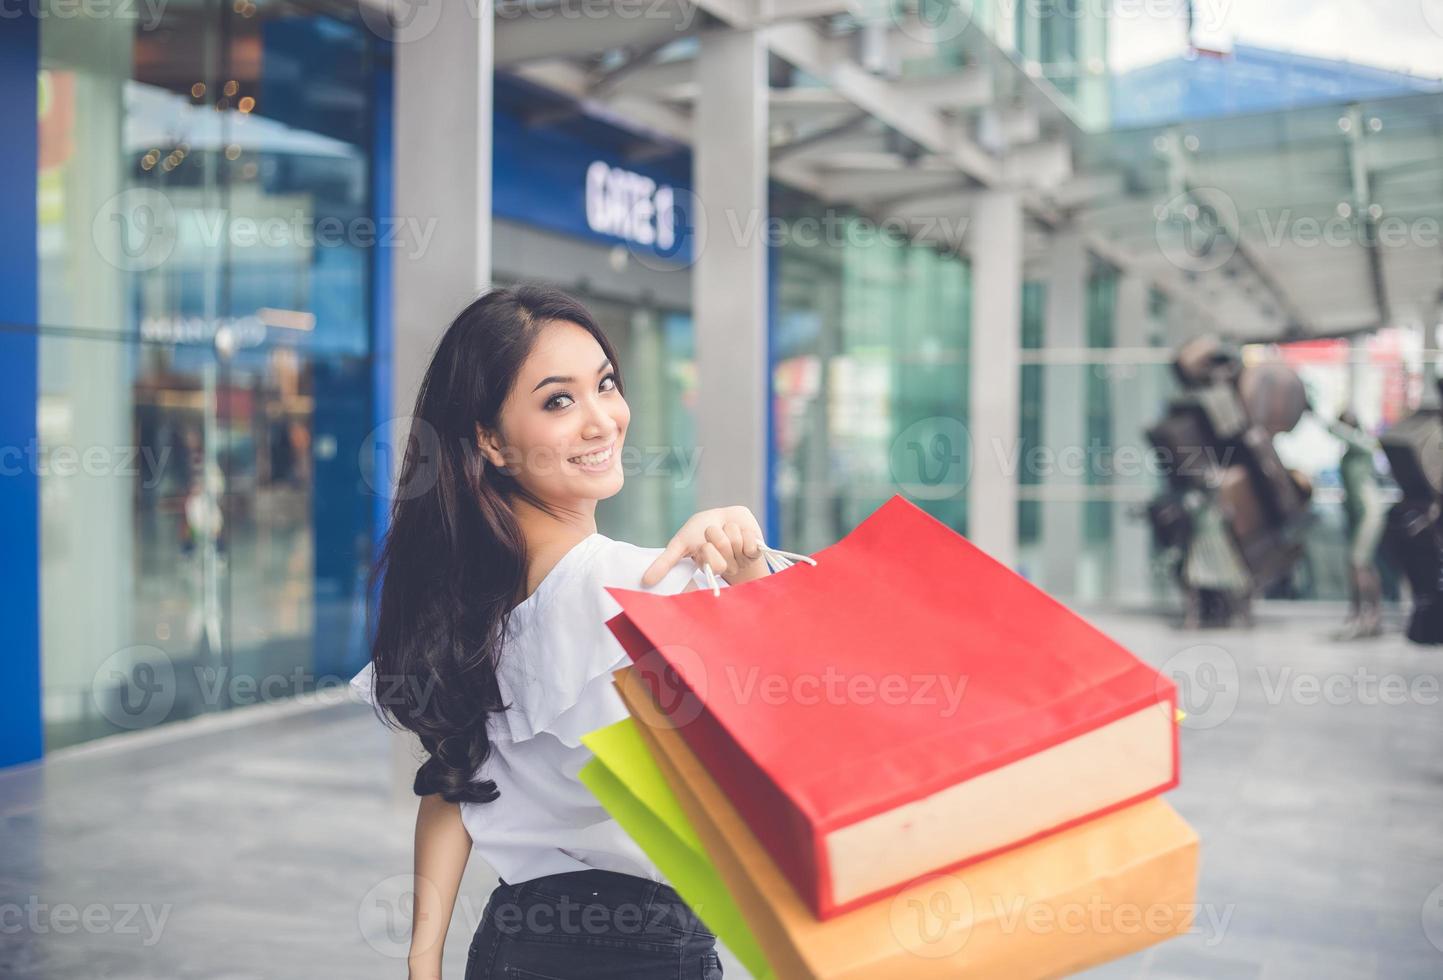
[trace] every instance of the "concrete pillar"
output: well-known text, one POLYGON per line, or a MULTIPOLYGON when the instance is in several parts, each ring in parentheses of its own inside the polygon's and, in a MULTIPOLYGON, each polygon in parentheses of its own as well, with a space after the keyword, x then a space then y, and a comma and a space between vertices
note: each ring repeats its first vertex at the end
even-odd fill
POLYGON ((968 538, 995 559, 1014 569, 1017 563, 1018 448, 1020 439, 1020 374, 1023 216, 1019 194, 1010 190, 995 190, 979 195, 968 232, 967 245, 972 265, 972 337, 969 361, 969 426, 972 438, 972 469, 968 485, 968 538))
MULTIPOLYGON (((419 226, 436 221, 427 249, 395 248, 391 255, 394 293, 392 359, 392 417, 402 421, 412 413, 420 382, 439 338, 459 310, 491 284, 491 204, 494 24, 491 3, 436 3, 436 23, 423 18, 394 38, 394 214, 415 220, 419 226)), ((412 784, 421 748, 410 733, 393 738, 392 795, 398 806, 413 810, 412 784)), ((394 446, 404 447, 404 426, 393 426, 394 446)))
MULTIPOLYGON (((1092 367, 1068 357, 1061 363, 1043 365, 1042 443, 1054 465, 1039 476, 1043 491, 1061 494, 1058 500, 1044 500, 1041 509, 1041 557, 1040 586, 1063 597, 1077 594, 1079 564, 1084 555, 1082 488, 1086 485, 1085 464, 1086 420, 1086 379, 1092 367)), ((1081 234, 1074 228, 1062 228, 1053 237, 1046 261, 1046 288, 1043 347, 1049 350, 1081 351, 1086 345, 1088 254, 1081 234)))
POLYGON ((706 239, 692 267, 696 357, 698 374, 697 449, 700 454, 696 503, 699 508, 741 504, 749 507, 764 528, 767 524, 766 452, 767 361, 767 257, 763 230, 767 221, 768 121, 767 48, 756 31, 710 32, 702 35, 696 69, 698 86, 693 145, 693 184, 706 220, 706 239))
POLYGON ((676 529, 669 526, 669 485, 676 477, 669 472, 651 473, 650 462, 667 449, 668 431, 665 345, 658 313, 652 307, 636 307, 631 315, 627 343, 631 350, 626 354, 618 353, 641 382, 630 389, 628 400, 632 410, 628 444, 640 452, 633 463, 635 470, 625 478, 630 491, 628 507, 636 508, 630 522, 636 536, 627 540, 665 543, 676 529))
POLYGON ((1142 500, 1157 482, 1144 465, 1150 448, 1142 430, 1159 416, 1163 398, 1163 374, 1168 368, 1148 359, 1150 330, 1149 283, 1137 274, 1121 273, 1118 278, 1113 344, 1126 363, 1115 364, 1110 373, 1109 393, 1112 423, 1111 444, 1114 450, 1114 485, 1119 501, 1114 508, 1111 566, 1113 570, 1112 602, 1132 606, 1145 605, 1152 598, 1149 568, 1151 530, 1146 521, 1128 516, 1134 501, 1142 500))
POLYGON ((491 276, 491 223, 493 24, 490 2, 436 4, 438 23, 420 22, 413 36, 402 30, 395 42, 394 83, 394 206, 396 215, 435 225, 428 247, 413 259, 414 249, 392 249, 394 293, 393 404, 397 417, 410 414, 418 387, 437 340, 459 310, 489 285, 491 276))
MULTIPOLYGON (((132 260, 124 244, 150 228, 148 208, 182 202, 181 195, 143 197, 129 187, 128 163, 122 152, 125 125, 124 82, 131 77, 137 18, 133 13, 119 16, 41 19, 40 59, 67 83, 73 122, 64 136, 75 140, 63 159, 40 165, 41 184, 51 205, 41 207, 44 248, 41 254, 38 323, 71 328, 77 335, 42 336, 37 346, 36 374, 40 404, 51 407, 39 415, 38 444, 58 461, 66 451, 84 460, 97 447, 103 452, 134 443, 133 347, 118 341, 126 326, 127 287, 135 277, 174 284, 183 248, 156 269, 132 260)), ((111 677, 112 657, 138 642, 135 626, 135 479, 129 466, 52 465, 39 471, 41 630, 45 722, 50 725, 83 724, 98 712, 112 720, 95 695, 101 668, 111 677)), ((153 659, 141 646, 124 655, 120 671, 128 673, 153 659)))

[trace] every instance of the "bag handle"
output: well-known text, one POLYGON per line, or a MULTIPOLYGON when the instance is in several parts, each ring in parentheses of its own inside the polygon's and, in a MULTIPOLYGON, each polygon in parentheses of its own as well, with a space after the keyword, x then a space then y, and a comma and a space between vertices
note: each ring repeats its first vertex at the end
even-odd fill
MULTIPOLYGON (((769 547, 763 544, 760 547, 762 557, 767 561, 770 572, 774 573, 791 566, 798 560, 814 566, 818 563, 808 556, 769 547)), ((709 563, 704 562, 702 567, 714 596, 719 596, 721 591, 716 577, 709 563)))

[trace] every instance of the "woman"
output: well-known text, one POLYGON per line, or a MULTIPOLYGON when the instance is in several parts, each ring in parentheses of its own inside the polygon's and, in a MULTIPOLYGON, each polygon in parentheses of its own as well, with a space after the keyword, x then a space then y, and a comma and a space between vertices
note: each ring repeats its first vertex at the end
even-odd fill
POLYGON ((630 417, 615 351, 586 308, 565 294, 543 286, 493 290, 467 307, 445 331, 421 385, 388 535, 373 576, 382 578, 371 664, 352 682, 385 716, 417 735, 428 756, 416 774, 415 903, 409 965, 411 978, 439 978, 444 939, 468 855, 477 849, 501 877, 471 942, 466 980, 499 977, 712 980, 722 975, 712 936, 575 776, 589 755, 580 736, 627 716, 610 678, 628 659, 603 623, 621 608, 604 590, 610 586, 674 593, 699 586, 702 562, 734 585, 767 574, 759 526, 744 506, 705 511, 689 520, 664 550, 641 548, 603 536, 596 528, 595 505, 623 488, 622 453, 630 417))

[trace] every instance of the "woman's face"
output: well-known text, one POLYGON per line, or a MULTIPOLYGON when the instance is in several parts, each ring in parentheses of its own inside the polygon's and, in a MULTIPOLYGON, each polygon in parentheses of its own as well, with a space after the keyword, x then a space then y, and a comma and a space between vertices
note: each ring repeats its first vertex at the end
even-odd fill
POLYGON ((501 409, 497 432, 482 435, 482 446, 493 465, 507 468, 523 487, 546 502, 565 506, 573 501, 606 499, 619 491, 624 483, 620 455, 631 412, 616 384, 615 368, 590 332, 571 322, 553 322, 543 327, 501 409))

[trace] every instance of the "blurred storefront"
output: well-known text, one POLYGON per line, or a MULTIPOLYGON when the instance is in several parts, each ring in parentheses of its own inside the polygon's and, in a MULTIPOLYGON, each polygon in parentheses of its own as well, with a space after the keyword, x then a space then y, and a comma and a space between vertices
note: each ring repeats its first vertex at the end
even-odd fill
POLYGON ((375 527, 374 500, 354 465, 373 422, 378 250, 368 246, 383 230, 375 206, 379 117, 390 110, 380 81, 388 77, 387 53, 363 27, 326 16, 319 5, 191 2, 123 16, 38 18, 38 107, 35 468, 40 506, 39 592, 44 735, 46 748, 303 691, 356 668, 364 656, 360 600, 375 527))
MULTIPOLYGON (((392 214, 391 46, 359 19, 327 4, 168 4, 153 23, 125 17, 38 17, 24 54, 34 64, 36 268, 30 279, 37 310, 10 318, 34 346, 13 356, 38 379, 33 402, 14 413, 33 419, 32 473, 40 524, 32 584, 38 616, 40 739, 18 711, 15 761, 86 740, 315 689, 354 672, 365 659, 363 585, 385 517, 385 465, 375 454, 390 414, 390 264, 428 242, 427 218, 392 214)), ((650 143, 519 80, 498 81, 495 123, 494 283, 547 280, 583 298, 617 346, 633 409, 625 498, 603 502, 597 518, 610 534, 625 541, 662 542, 693 510, 695 365, 688 266, 689 147, 650 143)))
MULTIPOLYGON (((365 657, 363 582, 386 518, 388 422, 406 414, 421 364, 449 317, 486 283, 552 282, 586 301, 617 346, 632 412, 624 493, 599 505, 598 524, 612 537, 658 546, 698 507, 743 502, 759 511, 771 544, 808 553, 832 543, 898 492, 1065 602, 1160 607, 1176 598, 1140 510, 1161 485, 1144 434, 1175 390, 1171 360, 1180 341, 1210 331, 1296 367, 1325 415, 1350 405, 1373 433, 1433 398, 1436 372, 1439 85, 1241 47, 1227 57, 1203 51, 1120 77, 1109 75, 1106 9, 1069 0, 1022 4, 938 0, 780 5, 765 31, 725 0, 651 4, 653 17, 623 17, 603 3, 533 17, 517 6, 480 20, 473 4, 412 4, 409 23, 386 23, 383 0, 177 0, 123 14, 7 17, 0 38, 0 71, 12 98, 1 110, 0 215, 15 232, 0 244, 0 348, 13 383, 0 394, 0 447, 32 460, 6 475, 0 513, 39 532, 16 540, 0 601, 21 650, 0 765, 88 739, 301 692, 353 671, 365 657)), ((1333 600, 1344 595, 1337 442, 1308 418, 1276 446, 1316 487, 1308 557, 1274 597, 1333 600)))

